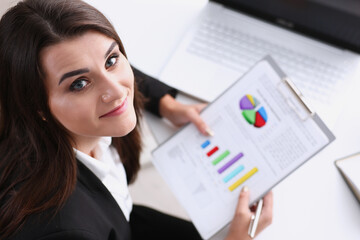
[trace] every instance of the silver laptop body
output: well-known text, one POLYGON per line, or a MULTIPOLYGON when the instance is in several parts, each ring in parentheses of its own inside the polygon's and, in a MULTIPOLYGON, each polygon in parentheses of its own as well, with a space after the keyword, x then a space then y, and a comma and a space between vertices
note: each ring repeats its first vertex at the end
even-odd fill
MULTIPOLYGON (((210 102, 218 96, 254 64, 267 55, 271 55, 309 101, 311 105, 331 127, 335 122, 346 99, 346 95, 351 86, 360 75, 360 55, 354 51, 348 50, 287 29, 238 11, 217 2, 210 1, 204 8, 185 34, 160 74, 160 79, 166 83, 198 99, 210 102)), ((280 25, 291 27, 292 23, 279 19, 280 25)))

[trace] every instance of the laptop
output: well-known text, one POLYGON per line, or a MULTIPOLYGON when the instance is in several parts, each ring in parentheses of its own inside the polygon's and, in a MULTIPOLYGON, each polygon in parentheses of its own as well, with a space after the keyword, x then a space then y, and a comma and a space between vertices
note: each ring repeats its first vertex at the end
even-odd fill
POLYGON ((266 55, 271 55, 302 93, 308 101, 330 127, 334 125, 343 105, 350 87, 360 75, 360 1, 352 0, 210 0, 201 11, 184 35, 177 47, 160 73, 161 80, 187 94, 203 101, 210 102, 216 98, 252 66, 266 55))

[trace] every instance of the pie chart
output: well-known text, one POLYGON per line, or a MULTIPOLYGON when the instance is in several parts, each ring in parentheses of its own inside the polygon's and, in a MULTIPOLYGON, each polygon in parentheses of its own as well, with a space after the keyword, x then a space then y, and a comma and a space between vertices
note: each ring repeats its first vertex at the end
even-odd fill
POLYGON ((260 105, 260 103, 256 98, 249 94, 247 94, 241 98, 239 105, 240 105, 240 109, 242 110, 242 114, 246 121, 250 124, 258 128, 259 128, 263 127, 266 123, 268 119, 266 111, 264 107, 260 105))

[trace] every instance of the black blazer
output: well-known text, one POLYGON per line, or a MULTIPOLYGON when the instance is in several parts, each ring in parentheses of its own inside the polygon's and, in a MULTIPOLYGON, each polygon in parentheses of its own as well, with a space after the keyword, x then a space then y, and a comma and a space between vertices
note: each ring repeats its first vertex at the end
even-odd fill
POLYGON ((126 240, 131 239, 135 240, 154 239, 189 240, 200 240, 201 237, 192 223, 172 216, 167 215, 146 207, 134 205, 130 216, 131 221, 127 222, 120 208, 110 193, 98 178, 84 165, 78 161, 78 172, 77 183, 74 191, 67 201, 62 209, 53 217, 51 217, 51 209, 41 214, 33 215, 27 220, 23 228, 15 235, 8 239, 17 240, 99 240, 126 240))
POLYGON ((165 84, 150 76, 145 74, 137 69, 133 67, 132 67, 137 84, 140 91, 147 99, 145 103, 145 109, 153 113, 158 116, 160 116, 159 111, 159 101, 165 94, 169 94, 174 97, 176 96, 177 92, 177 90, 168 86, 165 84))
POLYGON ((70 240, 74 239, 79 240, 83 239, 90 240, 126 240, 131 239, 131 231, 130 226, 117 203, 114 199, 111 194, 98 178, 84 165, 78 161, 78 173, 76 186, 74 191, 65 204, 63 208, 53 217, 50 210, 40 214, 33 215, 28 219, 23 227, 15 236, 9 239, 20 240, 70 240))

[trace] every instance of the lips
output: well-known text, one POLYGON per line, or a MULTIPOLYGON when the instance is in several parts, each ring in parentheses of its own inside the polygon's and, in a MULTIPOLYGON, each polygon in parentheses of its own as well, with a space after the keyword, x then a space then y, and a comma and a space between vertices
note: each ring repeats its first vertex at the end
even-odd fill
POLYGON ((116 116, 120 115, 121 114, 126 111, 128 104, 128 98, 126 97, 122 103, 118 106, 112 110, 107 113, 100 116, 99 118, 109 117, 116 116))

